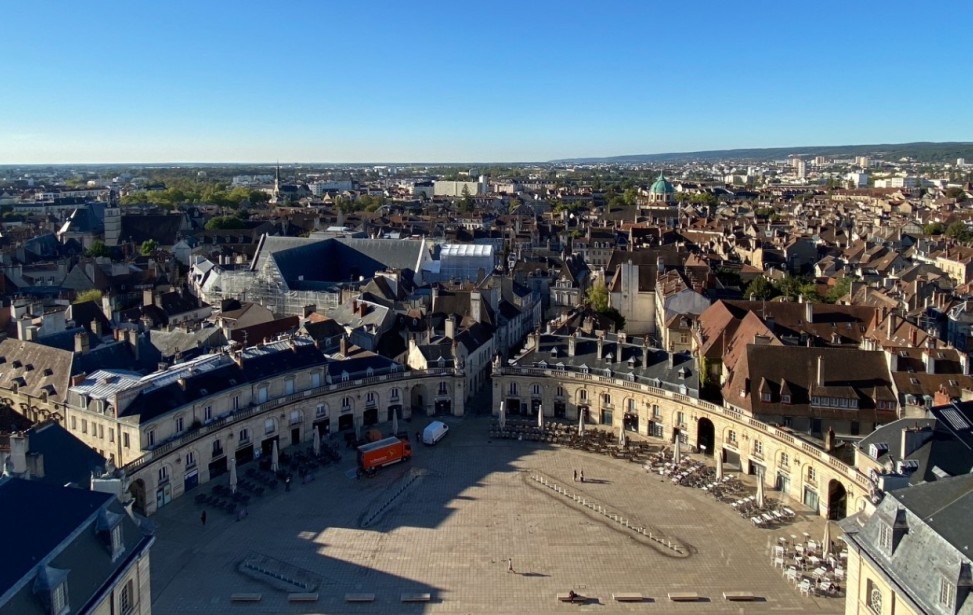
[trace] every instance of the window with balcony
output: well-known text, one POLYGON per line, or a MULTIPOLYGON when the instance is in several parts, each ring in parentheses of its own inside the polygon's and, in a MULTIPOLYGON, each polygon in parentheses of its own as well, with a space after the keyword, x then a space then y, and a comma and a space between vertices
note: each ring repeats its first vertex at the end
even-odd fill
POLYGON ((510 395, 517 395, 517 383, 515 382, 510 382, 509 384, 508 391, 510 395))
POLYGON ((564 397, 564 391, 563 387, 559 386, 556 389, 556 396, 559 397, 564 397))
POLYGON ((399 399, 399 390, 398 388, 394 388, 390 390, 390 399, 393 401, 398 401, 399 399))
POLYGON ((583 402, 587 401, 588 398, 587 391, 588 390, 582 389, 578 392, 579 394, 579 400, 583 402))
POLYGON ((612 404, 611 395, 607 393, 606 393, 602 395, 602 404, 605 406, 611 406, 612 404))
POLYGON ((350 397, 343 397, 342 400, 342 412, 346 412, 351 410, 352 405, 352 401, 350 397))
POLYGON ((728 430, 727 435, 727 442, 731 444, 736 445, 737 443, 737 435, 735 431, 736 430, 728 430))
POLYGON ((377 403, 377 394, 373 391, 369 391, 366 395, 366 405, 373 408, 377 403))
POLYGON ((265 419, 264 425, 265 429, 265 435, 269 435, 273 434, 276 430, 276 425, 274 419, 270 418, 271 419, 265 419))
POLYGON ((154 430, 149 430, 147 433, 147 442, 149 447, 151 447, 155 445, 155 437, 154 430))
POLYGON ((212 443, 212 456, 215 458, 223 455, 223 450, 222 445, 220 440, 217 440, 212 443))
POLYGON ((168 470, 168 466, 163 466, 158 469, 158 483, 161 484, 168 482, 169 478, 168 470))
POLYGON ((789 466, 789 457, 787 453, 781 453, 780 458, 780 467, 783 468, 788 468, 789 466))
POLYGON ((324 417, 326 414, 326 408, 324 404, 317 404, 316 409, 315 415, 317 418, 324 417))
POLYGON ((241 444, 250 442, 250 431, 246 428, 242 428, 239 433, 239 441, 241 444))
POLYGON ((808 466, 807 471, 807 482, 812 484, 816 484, 816 469, 812 466, 808 466))
POLYGON ((184 428, 184 418, 181 416, 175 418, 175 432, 178 434, 183 432, 184 428))
POLYGON ((196 459, 195 454, 192 450, 186 453, 185 460, 185 464, 187 468, 190 468, 196 466, 196 459))
POLYGON ((290 424, 295 425, 300 424, 302 421, 301 411, 297 410, 292 410, 290 414, 290 424))
POLYGON ((541 388, 539 384, 533 384, 531 388, 531 394, 534 396, 540 396, 541 394, 541 388))
POLYGON ((686 419, 685 414, 683 411, 679 411, 678 413, 677 411, 677 422, 680 427, 685 427, 686 425, 686 419))
POLYGON ((292 395, 295 391, 295 381, 293 377, 285 379, 284 384, 284 395, 292 395))
POLYGON ((439 383, 438 394, 442 396, 447 395, 448 395, 448 387, 446 382, 441 382, 439 383))
POLYGON ((311 388, 316 388, 321 386, 321 373, 316 371, 310 374, 310 384, 311 388))

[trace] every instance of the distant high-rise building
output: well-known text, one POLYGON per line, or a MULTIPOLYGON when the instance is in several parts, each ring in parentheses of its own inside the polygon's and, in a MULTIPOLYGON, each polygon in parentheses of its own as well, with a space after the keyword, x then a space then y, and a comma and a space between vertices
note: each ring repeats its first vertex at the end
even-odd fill
POLYGON ((105 245, 111 247, 119 245, 121 230, 121 210, 118 204, 117 193, 113 187, 109 192, 108 205, 105 209, 104 216, 104 241, 105 245))
POLYGON ((791 160, 795 170, 795 174, 798 179, 806 179, 806 163, 803 159, 799 158, 795 158, 791 160))
POLYGON ((828 164, 828 160, 826 157, 822 156, 816 156, 813 160, 813 164, 816 166, 824 166, 828 164))
POLYGON ((965 158, 957 158, 956 165, 958 167, 962 167, 966 165, 966 161, 965 158))
POLYGON ((868 168, 869 164, 870 164, 870 160, 868 156, 855 156, 855 164, 862 168, 868 168))

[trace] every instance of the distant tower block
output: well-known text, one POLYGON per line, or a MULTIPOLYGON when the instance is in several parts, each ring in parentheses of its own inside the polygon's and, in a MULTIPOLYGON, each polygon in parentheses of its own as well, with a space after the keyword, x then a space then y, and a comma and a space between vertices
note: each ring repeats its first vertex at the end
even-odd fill
POLYGON ((111 247, 119 245, 121 230, 121 210, 118 205, 116 192, 113 188, 109 194, 109 202, 104 214, 104 241, 105 245, 111 247))

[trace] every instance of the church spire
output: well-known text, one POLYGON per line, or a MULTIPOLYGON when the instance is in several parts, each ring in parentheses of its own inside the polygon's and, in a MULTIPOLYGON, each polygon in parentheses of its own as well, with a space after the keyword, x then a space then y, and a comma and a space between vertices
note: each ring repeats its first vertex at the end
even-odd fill
POLYGON ((279 197, 280 191, 280 170, 279 159, 276 164, 275 170, 274 191, 273 195, 276 200, 279 197))

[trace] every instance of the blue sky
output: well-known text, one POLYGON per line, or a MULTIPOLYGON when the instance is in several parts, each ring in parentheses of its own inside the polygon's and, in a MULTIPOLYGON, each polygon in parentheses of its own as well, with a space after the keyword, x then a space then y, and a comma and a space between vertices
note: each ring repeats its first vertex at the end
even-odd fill
POLYGON ((0 30, 0 163, 242 161, 530 161, 577 156, 601 156, 710 149, 889 142, 973 140, 973 83, 969 78, 973 51, 967 39, 973 2, 939 2, 934 9, 914 2, 559 2, 234 2, 218 0, 177 2, 36 2, 5 2, 0 30))

